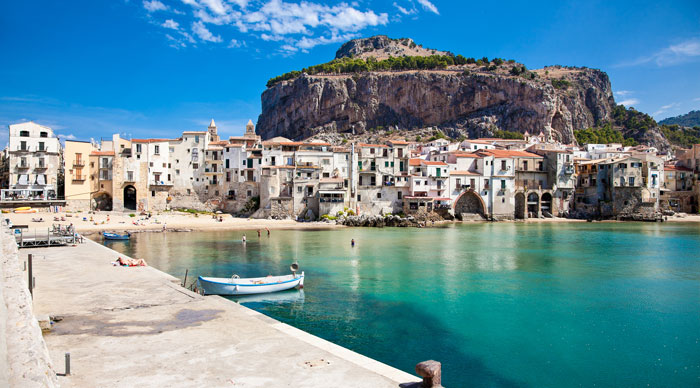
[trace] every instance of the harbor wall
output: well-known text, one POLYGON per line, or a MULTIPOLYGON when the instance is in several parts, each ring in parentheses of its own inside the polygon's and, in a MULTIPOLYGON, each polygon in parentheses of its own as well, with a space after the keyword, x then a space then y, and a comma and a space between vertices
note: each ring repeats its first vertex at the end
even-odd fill
POLYGON ((0 231, 0 306, 0 386, 7 387, 54 387, 58 386, 57 378, 45 343, 38 322, 34 316, 32 299, 27 287, 27 272, 23 270, 15 240, 10 231, 4 227, 0 231))

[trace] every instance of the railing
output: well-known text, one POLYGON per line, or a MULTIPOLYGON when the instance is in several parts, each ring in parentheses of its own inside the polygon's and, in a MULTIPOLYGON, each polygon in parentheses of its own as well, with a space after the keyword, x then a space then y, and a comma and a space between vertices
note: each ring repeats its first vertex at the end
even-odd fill
POLYGON ((320 197, 319 202, 324 203, 343 203, 345 199, 341 198, 321 198, 320 197))
POLYGON ((79 159, 78 159, 73 161, 73 166, 81 167, 85 165, 85 163, 83 160, 79 159))
POLYGON ((538 190, 542 188, 542 187, 539 182, 535 182, 527 181, 529 182, 521 181, 516 181, 516 188, 522 188, 527 189, 538 190))
POLYGON ((37 164, 35 167, 35 169, 46 169, 48 168, 47 165, 43 164, 37 164))
POLYGON ((25 169, 30 167, 29 166, 28 163, 24 163, 20 162, 17 164, 17 168, 21 169, 25 169))
POLYGON ((72 178, 73 181, 84 181, 86 178, 86 176, 84 175, 77 175, 72 178))
POLYGON ((149 186, 172 186, 173 184, 172 182, 168 181, 164 181, 160 180, 162 181, 151 181, 149 182, 149 186))

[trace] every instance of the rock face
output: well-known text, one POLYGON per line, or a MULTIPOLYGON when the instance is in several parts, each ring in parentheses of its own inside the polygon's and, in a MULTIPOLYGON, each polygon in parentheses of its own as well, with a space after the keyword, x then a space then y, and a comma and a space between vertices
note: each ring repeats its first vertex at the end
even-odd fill
MULTIPOLYGON (((323 132, 361 134, 374 128, 393 126, 408 129, 435 126, 453 138, 462 135, 472 137, 491 136, 497 129, 537 134, 541 131, 553 139, 568 143, 575 142, 573 130, 595 126, 600 121, 608 120, 614 104, 609 78, 604 72, 592 69, 566 69, 561 76, 571 82, 566 89, 556 89, 542 69, 535 72, 543 75, 531 80, 511 75, 504 71, 467 70, 457 66, 444 70, 357 73, 342 75, 302 75, 294 79, 273 85, 262 93, 262 112, 258 120, 257 132, 265 139, 282 136, 292 139, 304 139, 323 132)), ((340 49, 344 52, 353 52, 356 46, 346 47, 340 49)))

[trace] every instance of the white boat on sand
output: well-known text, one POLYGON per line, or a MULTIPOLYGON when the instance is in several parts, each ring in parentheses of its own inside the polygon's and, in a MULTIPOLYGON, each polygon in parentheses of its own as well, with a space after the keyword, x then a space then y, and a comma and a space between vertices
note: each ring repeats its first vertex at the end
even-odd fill
POLYGON ((304 271, 300 274, 294 273, 290 275, 260 277, 256 278, 239 278, 235 275, 230 278, 198 277, 199 289, 201 289, 205 295, 245 295, 269 293, 287 290, 297 287, 302 288, 304 280, 304 271))

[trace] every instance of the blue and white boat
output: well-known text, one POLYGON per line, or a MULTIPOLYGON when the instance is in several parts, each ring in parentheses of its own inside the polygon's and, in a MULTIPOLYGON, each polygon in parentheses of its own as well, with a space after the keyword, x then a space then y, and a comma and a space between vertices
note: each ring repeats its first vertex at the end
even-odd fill
POLYGON ((302 289, 304 281, 304 271, 299 274, 294 273, 290 275, 260 277, 256 278, 239 278, 236 274, 230 278, 198 277, 198 281, 199 289, 206 295, 246 295, 270 293, 287 290, 297 287, 302 289))
POLYGON ((106 240, 129 240, 130 238, 130 233, 126 233, 125 235, 121 235, 114 233, 107 232, 103 232, 103 235, 106 240))

